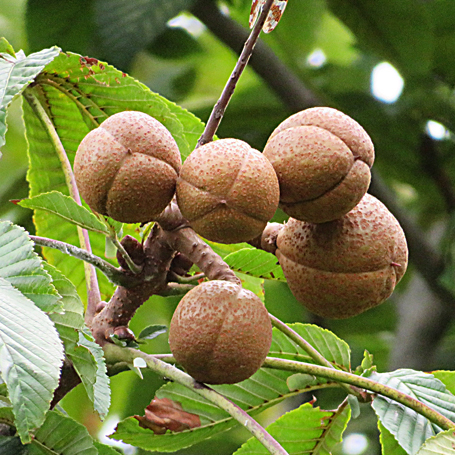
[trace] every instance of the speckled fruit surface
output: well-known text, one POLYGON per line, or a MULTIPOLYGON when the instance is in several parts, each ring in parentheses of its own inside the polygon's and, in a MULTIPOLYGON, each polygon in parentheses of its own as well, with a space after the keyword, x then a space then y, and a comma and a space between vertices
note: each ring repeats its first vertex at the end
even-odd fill
POLYGON ((314 313, 327 318, 348 318, 378 305, 388 298, 406 271, 408 259, 407 243, 402 229, 397 220, 380 201, 367 193, 355 208, 341 219, 321 224, 315 224, 291 219, 280 232, 277 239, 277 256, 285 274, 289 287, 296 298, 307 308, 314 313))
POLYGON ((277 177, 271 164, 261 153, 251 147, 245 142, 235 139, 221 139, 202 146, 193 151, 183 164, 177 184, 177 199, 181 212, 198 234, 212 241, 223 243, 236 243, 249 240, 260 234, 277 209, 279 200, 279 186, 277 177))
POLYGON ((162 212, 174 195, 177 177, 181 166, 181 159, 178 147, 170 132, 158 121, 145 113, 134 111, 125 111, 112 115, 97 128, 88 133, 79 145, 74 162, 74 174, 81 195, 92 210, 121 222, 132 223, 149 221, 162 212))
POLYGON ((272 337, 272 328, 268 313, 260 299, 253 293, 234 283, 214 280, 202 283, 185 295, 177 307, 171 321, 169 333, 169 342, 171 350, 178 363, 182 365, 192 377, 201 382, 212 384, 235 383, 247 379, 260 368, 270 349, 272 337))
POLYGON ((320 223, 337 219, 351 210, 361 199, 368 189, 371 177, 370 170, 374 160, 374 147, 367 133, 357 122, 345 114, 335 109, 324 107, 315 107, 296 113, 281 123, 273 132, 264 149, 264 154, 271 162, 277 174, 280 185, 280 207, 289 215, 299 220, 320 223))

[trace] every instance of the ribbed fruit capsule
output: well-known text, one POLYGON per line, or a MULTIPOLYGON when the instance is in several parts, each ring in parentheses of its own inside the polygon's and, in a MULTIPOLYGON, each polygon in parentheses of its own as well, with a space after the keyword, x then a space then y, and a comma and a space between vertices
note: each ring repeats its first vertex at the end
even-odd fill
POLYGON ((171 350, 177 362, 183 366, 192 377, 201 382, 212 384, 235 383, 245 380, 255 373, 261 366, 270 349, 272 337, 272 329, 267 310, 259 298, 253 292, 243 289, 240 285, 225 281, 215 280, 202 283, 185 295, 177 307, 171 321, 169 333, 169 342, 171 350))
POLYGON ((277 209, 279 198, 279 186, 277 177, 271 164, 261 153, 250 147, 247 143, 237 139, 222 139, 206 144, 194 150, 183 164, 177 184, 177 201, 183 216, 188 220, 195 231, 206 239, 221 243, 237 243, 250 240, 260 234, 277 209))
POLYGON ((271 162, 277 174, 280 185, 280 207, 291 217, 304 221, 319 223, 330 221, 339 218, 353 209, 367 191, 371 178, 370 169, 374 160, 374 148, 371 139, 362 127, 354 120, 345 114, 335 109, 324 107, 315 107, 296 113, 281 123, 273 132, 264 149, 264 154, 271 162))
POLYGON ((74 162, 74 172, 77 184, 82 197, 91 209, 103 215, 109 216, 118 221, 127 223, 148 222, 163 211, 174 195, 177 177, 181 166, 181 159, 178 147, 170 132, 158 121, 145 113, 133 111, 125 111, 112 115, 97 128, 89 132, 79 145, 74 162))
POLYGON ((310 311, 321 316, 331 318, 347 318, 361 313, 380 304, 388 298, 406 271, 408 259, 408 251, 404 232, 396 219, 380 201, 367 193, 359 204, 350 212, 339 220, 321 224, 314 224, 296 220, 291 218, 278 235, 276 254, 282 267, 290 289, 296 298, 310 311))

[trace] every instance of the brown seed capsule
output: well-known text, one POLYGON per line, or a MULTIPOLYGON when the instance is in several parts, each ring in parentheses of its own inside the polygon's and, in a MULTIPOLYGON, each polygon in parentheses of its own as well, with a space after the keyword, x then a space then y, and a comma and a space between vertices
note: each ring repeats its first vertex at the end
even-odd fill
POLYGON ((75 178, 82 197, 92 210, 121 222, 129 223, 148 222, 163 211, 174 195, 177 176, 181 166, 181 158, 177 144, 168 130, 154 118, 141 112, 131 111, 124 111, 110 117, 97 128, 88 133, 80 144, 75 158, 74 167, 75 178))
POLYGON ((359 204, 350 212, 339 220, 321 224, 314 224, 291 219, 279 233, 277 241, 278 249, 276 253, 285 274, 289 287, 294 295, 307 309, 321 316, 331 318, 348 318, 378 305, 388 298, 406 271, 408 259, 406 239, 399 223, 383 204, 371 195, 366 194, 359 204))
POLYGON ((374 160, 374 147, 367 133, 355 120, 335 109, 324 107, 318 107, 305 110, 293 115, 284 121, 274 130, 265 147, 264 154, 271 162, 278 176, 280 184, 280 207, 289 215, 299 220, 320 223, 330 221, 339 218, 350 211, 361 199, 368 189, 371 177, 370 170, 374 160))
POLYGON ((277 209, 279 198, 279 187, 276 174, 269 161, 259 152, 253 149, 245 142, 235 139, 221 139, 204 145, 193 151, 183 164, 177 184, 177 200, 182 213, 196 232, 207 239, 222 243, 236 243, 250 240, 260 234, 277 209))
POLYGON ((193 289, 181 300, 174 314, 170 325, 169 340, 171 350, 175 358, 195 380, 211 384, 235 383, 247 379, 260 368, 270 349, 272 337, 272 328, 268 313, 260 299, 253 293, 234 283, 214 280, 215 281, 204 282, 193 289))

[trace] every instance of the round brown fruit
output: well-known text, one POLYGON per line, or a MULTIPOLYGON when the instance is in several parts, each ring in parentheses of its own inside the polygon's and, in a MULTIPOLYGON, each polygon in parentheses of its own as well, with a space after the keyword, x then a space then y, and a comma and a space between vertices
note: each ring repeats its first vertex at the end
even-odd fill
POLYGON ((98 127, 87 134, 78 147, 74 163, 75 178, 82 197, 92 210, 121 222, 129 223, 148 222, 163 211, 174 195, 177 177, 181 166, 181 159, 178 147, 170 132, 158 121, 145 113, 133 111, 124 111, 111 116, 98 127))
POLYGON ((279 186, 277 177, 271 164, 260 152, 252 148, 245 142, 235 139, 221 139, 206 144, 194 150, 183 164, 177 184, 177 201, 183 215, 198 234, 209 240, 221 243, 237 243, 250 240, 260 234, 277 209, 279 200, 279 186))
POLYGON ((276 253, 292 293, 309 311, 324 317, 341 319, 354 316, 380 304, 388 298, 406 271, 408 259, 408 252, 405 236, 398 222, 383 204, 371 195, 366 194, 358 205, 341 219, 322 224, 314 224, 291 219, 280 232, 277 239, 278 249, 276 253))
POLYGON ((326 107, 317 107, 304 110, 291 116, 280 124, 271 135, 264 149, 264 154, 271 162, 277 174, 280 184, 280 207, 290 216, 300 220, 315 223, 321 223, 337 219, 352 210, 361 199, 368 189, 371 177, 370 170, 374 160, 374 148, 371 139, 362 127, 354 120, 345 114, 335 109, 326 107))
POLYGON ((215 280, 202 283, 185 295, 177 307, 172 318, 169 333, 169 342, 171 351, 178 363, 182 365, 191 376, 198 381, 211 384, 230 384, 242 381, 250 377, 260 368, 270 349, 272 337, 272 329, 267 310, 259 298, 252 292, 244 289, 237 284, 225 281, 215 280))

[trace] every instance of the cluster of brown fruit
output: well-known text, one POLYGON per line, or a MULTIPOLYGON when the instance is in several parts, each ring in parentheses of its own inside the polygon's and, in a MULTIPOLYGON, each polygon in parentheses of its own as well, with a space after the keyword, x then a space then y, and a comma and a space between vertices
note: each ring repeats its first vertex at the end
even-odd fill
MULTIPOLYGON (((276 254, 286 276, 291 291, 304 306, 319 315, 334 318, 344 318, 356 315, 383 302, 392 292, 407 267, 407 245, 401 226, 383 204, 366 193, 370 183, 370 169, 374 160, 374 148, 369 136, 359 124, 345 114, 330 108, 311 108, 293 115, 278 126, 269 138, 263 154, 238 139, 223 139, 208 143, 194 150, 182 165, 178 147, 171 135, 161 123, 146 114, 128 111, 114 115, 83 139, 76 155, 74 169, 77 183, 84 199, 93 210, 122 222, 148 222, 157 217, 176 194, 179 208, 194 230, 204 238, 221 243, 235 243, 249 241, 259 236, 280 206, 291 218, 278 233, 276 254)), ((271 326, 266 309, 257 296, 233 283, 213 281, 198 285, 182 299, 172 319, 170 330, 170 346, 175 357, 196 380, 211 383, 234 383, 247 378, 259 368, 268 352, 271 341, 271 326)))

